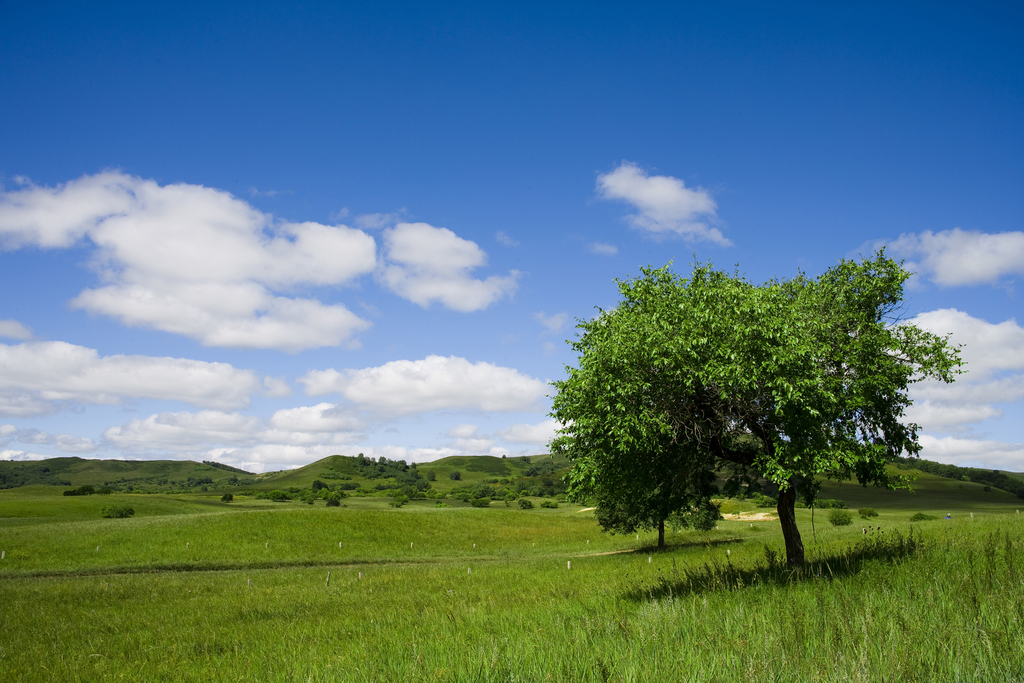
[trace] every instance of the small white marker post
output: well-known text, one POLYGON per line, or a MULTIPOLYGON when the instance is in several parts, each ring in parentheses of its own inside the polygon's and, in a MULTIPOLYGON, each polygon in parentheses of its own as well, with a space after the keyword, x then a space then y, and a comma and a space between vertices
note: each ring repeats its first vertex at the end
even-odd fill
POLYGON ((567 561, 567 570, 571 570, 571 561, 567 561))
POLYGON ((100 546, 97 546, 96 549, 97 553, 100 549, 100 546))
POLYGON ((412 549, 414 544, 412 543, 414 542, 410 542, 410 549, 412 549))
POLYGON ((269 542, 266 542, 265 544, 265 548, 269 549, 269 542))
POLYGON ((252 583, 251 579, 248 579, 247 582, 248 586, 251 587, 252 583))
POLYGON ((471 574, 471 568, 467 568, 467 574, 471 574))
POLYGON ((6 559, 5 558, 5 551, 0 551, 0 560, 6 559))
POLYGON ((590 543, 589 539, 585 542, 588 544, 590 543))
POLYGON ((361 580, 363 577, 363 573, 361 572, 358 573, 358 578, 361 580))
POLYGON ((474 550, 476 548, 476 544, 474 543, 473 542, 473 546, 474 550))
POLYGON ((343 543, 341 542, 340 541, 338 547, 341 548, 343 547, 343 543))
POLYGON ((650 555, 648 558, 648 563, 651 564, 652 562, 652 558, 650 555))
POLYGON ((727 549, 727 557, 731 557, 731 550, 727 549))
POLYGON ((974 515, 972 511, 970 514, 971 519, 975 518, 974 517, 974 515))
POLYGON ((190 542, 187 542, 186 545, 186 549, 189 549, 190 545, 190 542))

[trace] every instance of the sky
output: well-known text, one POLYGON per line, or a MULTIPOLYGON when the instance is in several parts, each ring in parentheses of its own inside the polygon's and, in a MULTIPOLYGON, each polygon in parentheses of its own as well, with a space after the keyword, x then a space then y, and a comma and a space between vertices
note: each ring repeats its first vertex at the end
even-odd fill
POLYGON ((333 3, 322 2, 30 3, 0 2, 0 459, 28 460, 65 455, 93 458, 214 460, 258 472, 296 467, 334 453, 424 461, 452 454, 544 454, 557 425, 548 415, 552 385, 576 360, 570 345, 576 323, 617 302, 616 281, 668 263, 683 276, 696 260, 739 272, 754 282, 823 272, 843 258, 860 258, 883 246, 913 271, 901 317, 962 345, 967 370, 953 385, 915 384, 909 419, 920 424, 923 458, 1024 472, 1024 11, 1015 3, 333 3))

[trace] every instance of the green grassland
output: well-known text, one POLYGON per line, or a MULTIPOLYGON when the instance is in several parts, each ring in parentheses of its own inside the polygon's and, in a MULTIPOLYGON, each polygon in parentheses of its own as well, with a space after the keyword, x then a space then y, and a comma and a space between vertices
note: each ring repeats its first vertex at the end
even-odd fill
MULTIPOLYGON (((920 473, 913 492, 866 489, 851 482, 824 482, 821 496, 844 500, 854 514, 853 526, 831 527, 824 510, 796 510, 811 563, 797 575, 773 561, 783 545, 777 521, 752 519, 752 513, 772 513, 749 499, 723 500, 723 517, 715 530, 669 532, 667 550, 655 551, 655 534, 613 535, 601 532, 590 510, 571 504, 526 510, 497 501, 479 509, 452 498, 415 500, 395 509, 387 496, 347 497, 339 507, 238 495, 228 504, 216 492, 63 496, 64 487, 39 485, 0 490, 0 681, 164 680, 169 681, 1005 681, 1024 679, 1024 555, 1020 554, 1024 517, 1016 511, 1024 501, 996 488, 920 473), (130 519, 104 519, 99 509, 114 502, 130 505, 137 513, 130 519), (916 511, 953 519, 909 523, 916 511), (879 517, 856 518, 859 507, 875 507, 879 517)), ((461 457, 420 465, 423 474, 434 468, 438 489, 524 478, 531 464, 515 459, 461 457)), ((260 483, 274 488, 307 486, 327 473, 357 477, 355 460, 338 456, 260 483)))

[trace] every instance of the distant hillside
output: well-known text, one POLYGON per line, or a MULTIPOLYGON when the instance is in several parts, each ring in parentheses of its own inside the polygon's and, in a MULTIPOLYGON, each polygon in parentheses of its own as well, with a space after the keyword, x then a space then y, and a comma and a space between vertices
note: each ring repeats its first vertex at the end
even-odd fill
POLYGON ((244 485, 255 483, 256 476, 241 470, 191 461, 158 460, 154 461, 132 461, 89 459, 77 457, 59 457, 39 461, 21 462, 0 461, 0 489, 39 484, 66 486, 80 486, 86 484, 111 487, 122 490, 137 490, 200 489, 204 487, 244 485))
MULTIPOLYGON (((424 482, 437 491, 525 480, 533 486, 565 488, 557 484, 571 464, 563 457, 543 454, 522 457, 470 456, 451 456, 424 463, 333 455, 296 469, 257 474, 218 463, 168 460, 148 461, 99 460, 76 457, 62 457, 32 462, 0 462, 0 490, 28 485, 75 486, 108 486, 116 490, 144 492, 201 491, 229 491, 241 488, 266 490, 310 487, 316 479, 329 484, 344 484, 343 489, 363 488, 381 491, 424 482)), ((928 487, 954 494, 986 488, 1024 499, 1024 475, 976 468, 964 468, 906 457, 894 463, 898 468, 934 476, 936 481, 928 487), (949 484, 939 484, 939 480, 949 480, 949 484)), ((844 494, 861 497, 849 484, 843 484, 844 494)))

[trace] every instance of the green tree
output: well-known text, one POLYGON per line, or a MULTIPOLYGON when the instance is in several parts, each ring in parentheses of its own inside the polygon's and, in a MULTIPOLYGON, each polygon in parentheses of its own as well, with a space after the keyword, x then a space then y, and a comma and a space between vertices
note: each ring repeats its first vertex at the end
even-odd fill
POLYGON ((815 279, 804 275, 759 285, 699 263, 689 279, 678 278, 668 268, 644 269, 641 278, 619 282, 620 305, 578 325, 582 332, 573 345, 579 356, 579 368, 568 368, 568 378, 557 382, 552 415, 564 425, 551 447, 575 464, 569 476, 571 494, 598 501, 598 519, 606 529, 661 528, 673 512, 708 509, 716 471, 736 477, 763 476, 779 486, 778 511, 790 565, 803 564, 804 552, 794 512, 797 495, 813 501, 819 475, 841 478, 855 477, 862 483, 894 488, 908 485, 904 477, 891 474, 884 465, 902 453, 918 454, 917 425, 902 422, 910 384, 926 377, 951 382, 961 363, 958 352, 943 339, 897 320, 908 272, 882 252, 861 262, 843 260, 815 279))

